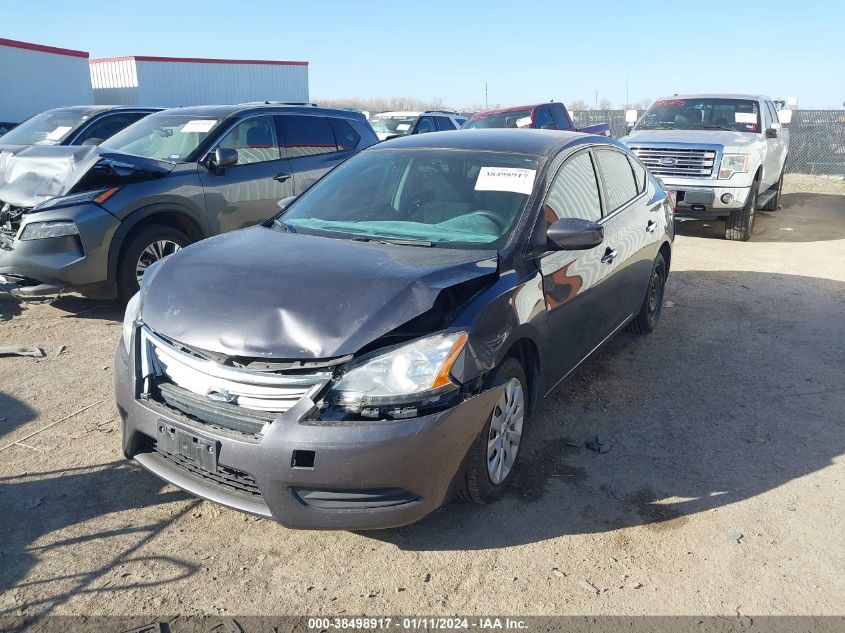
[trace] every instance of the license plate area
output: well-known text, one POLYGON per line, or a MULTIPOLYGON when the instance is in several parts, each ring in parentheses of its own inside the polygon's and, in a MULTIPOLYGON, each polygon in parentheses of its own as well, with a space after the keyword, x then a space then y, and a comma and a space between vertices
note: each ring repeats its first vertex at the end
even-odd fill
POLYGON ((216 473, 218 469, 218 457, 219 447, 217 441, 204 438, 160 421, 157 441, 159 450, 175 456, 179 456, 190 460, 203 470, 212 473, 216 473))

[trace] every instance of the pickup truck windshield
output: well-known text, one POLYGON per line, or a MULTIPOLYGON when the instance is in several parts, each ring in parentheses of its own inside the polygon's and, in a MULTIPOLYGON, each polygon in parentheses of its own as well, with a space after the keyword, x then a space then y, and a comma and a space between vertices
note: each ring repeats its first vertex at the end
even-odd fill
POLYGON ((756 133, 761 130, 759 103, 753 100, 735 99, 703 98, 701 99, 664 99, 656 101, 646 112, 633 130, 725 130, 756 133))
POLYGON ((451 247, 476 248, 495 247, 504 242, 533 189, 540 160, 535 156, 481 151, 423 149, 417 150, 399 150, 383 149, 364 152, 350 159, 328 174, 292 204, 274 224, 278 230, 360 239, 412 240, 425 245, 447 245, 451 247))
POLYGON ((530 121, 526 126, 521 123, 518 127, 517 121, 527 118, 530 120, 531 115, 531 111, 529 109, 506 112, 493 113, 482 118, 472 119, 465 123, 462 129, 501 128, 530 127, 530 121))
POLYGON ((75 130, 90 118, 90 114, 71 111, 47 111, 30 118, 0 137, 0 144, 9 145, 59 145, 75 130))
POLYGON ((213 130, 219 123, 218 119, 162 113, 148 116, 131 125, 102 143, 100 147, 147 158, 176 162, 186 162, 188 158, 213 130))

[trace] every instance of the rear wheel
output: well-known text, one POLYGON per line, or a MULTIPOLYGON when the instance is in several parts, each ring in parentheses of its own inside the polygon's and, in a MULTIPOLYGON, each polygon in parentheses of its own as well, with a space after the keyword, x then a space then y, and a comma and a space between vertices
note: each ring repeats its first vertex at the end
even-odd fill
POLYGON ((782 169, 781 174, 775 186, 776 188, 776 194, 765 204, 761 206, 761 210, 773 212, 779 209, 783 185, 784 174, 782 169))
POLYGON ((177 229, 162 225, 152 225, 144 228, 128 241, 124 247, 119 261, 117 279, 119 297, 126 302, 138 291, 140 281, 146 269, 155 262, 179 250, 190 243, 189 237, 177 229))
POLYGON ((725 223, 725 236, 727 240, 744 241, 749 241, 751 238, 757 207, 759 181, 755 180, 752 184, 745 205, 740 209, 735 210, 728 218, 725 223))
POLYGON ((494 384, 504 382, 505 387, 494 407, 482 432, 470 449, 461 496, 466 500, 481 504, 486 504, 500 497, 511 481, 518 457, 524 427, 528 417, 528 387, 522 366, 515 358, 508 358, 496 371, 493 378, 494 384))
POLYGON ((645 298, 638 314, 626 327, 630 331, 639 334, 647 334, 653 331, 662 313, 663 300, 667 271, 665 260, 662 254, 658 254, 654 262, 645 298))

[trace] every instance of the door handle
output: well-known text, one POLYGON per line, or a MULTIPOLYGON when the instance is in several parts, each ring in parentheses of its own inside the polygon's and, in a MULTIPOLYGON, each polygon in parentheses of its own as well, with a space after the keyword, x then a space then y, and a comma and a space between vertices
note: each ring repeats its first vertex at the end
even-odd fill
POLYGON ((653 233, 654 233, 657 227, 657 223, 653 220, 649 220, 646 227, 646 232, 653 233))
POLYGON ((291 178, 291 174, 290 174, 282 172, 279 173, 273 177, 273 180, 282 183, 290 179, 291 178))
POLYGON ((600 261, 603 263, 609 264, 613 262, 617 255, 617 251, 608 247, 605 252, 600 261))

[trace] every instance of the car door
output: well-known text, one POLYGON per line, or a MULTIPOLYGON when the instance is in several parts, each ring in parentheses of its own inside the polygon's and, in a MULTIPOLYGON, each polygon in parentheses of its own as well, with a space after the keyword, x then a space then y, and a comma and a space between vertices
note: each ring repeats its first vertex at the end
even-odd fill
POLYGON ((776 137, 771 137, 769 130, 777 120, 772 115, 765 101, 760 101, 761 116, 763 123, 762 135, 765 143, 765 152, 763 158, 763 172, 760 187, 761 192, 770 187, 779 176, 778 156, 779 152, 779 139, 776 137))
MULTIPOLYGON (((563 378, 599 345, 606 333, 607 327, 606 304, 612 299, 606 289, 606 280, 610 267, 603 259, 613 243, 613 236, 606 234, 603 243, 593 249, 568 251, 560 250, 547 250, 536 260, 542 276, 548 324, 553 350, 549 355, 550 376, 553 384, 563 378)), ((541 208, 542 236, 553 222, 562 218, 577 218, 599 222, 602 218, 602 201, 592 153, 588 148, 567 157, 556 171, 541 208)))
POLYGON ((338 163, 343 157, 350 155, 346 149, 343 155, 338 155, 338 146, 334 133, 327 117, 323 115, 284 114, 276 116, 276 124, 281 139, 283 156, 289 161, 289 171, 292 175, 293 187, 291 195, 299 195, 338 163))
POLYGON ((764 111, 768 112, 773 124, 776 124, 777 136, 773 137, 766 136, 767 150, 766 161, 767 159, 766 171, 772 170, 766 175, 770 186, 774 185, 778 180, 785 161, 786 153, 786 132, 779 120, 774 104, 769 101, 764 101, 764 111))
POLYGON ((604 308, 605 329, 609 333, 617 329, 639 310, 645 295, 653 261, 657 251, 659 236, 662 232, 659 222, 660 199, 649 200, 648 194, 648 181, 645 168, 635 159, 619 148, 604 146, 593 151, 598 165, 606 212, 602 222, 605 228, 605 237, 610 250, 605 252, 607 281, 607 288, 613 298, 604 308))
POLYGON ((214 234, 225 232, 257 224, 277 212, 277 204, 280 199, 293 195, 294 189, 289 161, 282 157, 273 117, 268 115, 246 117, 239 121, 221 138, 216 147, 236 149, 239 161, 220 174, 200 166, 200 176, 203 186, 210 232, 214 234))
POLYGON ((448 116, 436 116, 436 123, 438 131, 451 131, 456 129, 453 120, 448 116))
POLYGON ((419 117, 411 133, 412 134, 419 134, 433 132, 437 131, 435 117, 430 115, 424 115, 419 117))

